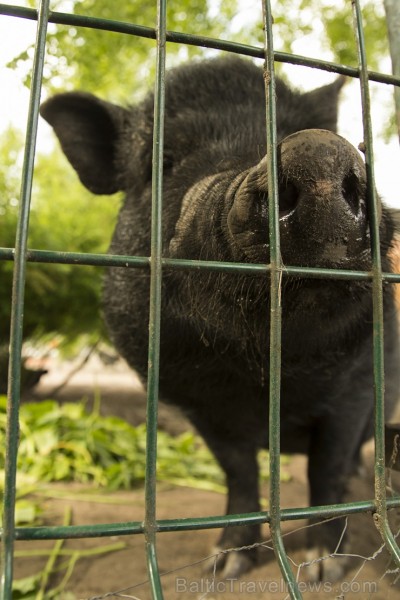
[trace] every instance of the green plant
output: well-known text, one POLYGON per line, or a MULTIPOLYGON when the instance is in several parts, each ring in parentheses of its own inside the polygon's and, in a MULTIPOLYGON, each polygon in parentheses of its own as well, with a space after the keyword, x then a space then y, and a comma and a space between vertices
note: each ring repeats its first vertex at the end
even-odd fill
MULTIPOLYGON (((115 416, 102 417, 99 411, 99 402, 95 403, 93 410, 89 412, 84 402, 59 404, 55 401, 47 401, 22 404, 20 412, 20 440, 18 460, 18 475, 21 479, 21 489, 31 491, 37 485, 53 482, 76 482, 95 485, 109 490, 128 489, 143 484, 145 475, 146 425, 133 426, 115 416)), ((212 455, 200 438, 191 431, 176 437, 159 430, 158 439, 157 475, 160 481, 211 489, 222 491, 224 484, 223 474, 212 455)), ((4 468, 4 444, 6 413, 6 398, 0 396, 0 469, 4 468)), ((268 479, 268 462, 264 454, 262 458, 262 480, 268 479)))

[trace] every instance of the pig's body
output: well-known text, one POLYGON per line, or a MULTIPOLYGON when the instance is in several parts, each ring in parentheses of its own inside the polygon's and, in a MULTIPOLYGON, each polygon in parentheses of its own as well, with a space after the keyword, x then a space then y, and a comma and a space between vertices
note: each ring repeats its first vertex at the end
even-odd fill
MULTIPOLYGON (((163 212, 163 248, 165 257, 269 263, 268 220, 266 189, 265 99, 262 72, 251 63, 232 58, 195 64, 175 70, 167 80, 163 212)), ((163 276, 162 303, 160 390, 162 399, 180 406, 207 441, 228 476, 228 513, 259 511, 257 449, 268 446, 269 332, 269 276, 166 269, 163 276)), ((284 453, 301 452, 309 456, 310 501, 313 506, 341 502, 347 479, 357 465, 360 447, 373 431, 372 303, 370 282, 295 278, 282 278, 282 323, 281 448, 284 453)), ((281 243, 283 264, 370 270, 370 246, 365 205, 365 169, 357 152, 345 140, 327 131, 336 128, 337 97, 342 81, 308 94, 294 94, 282 82, 277 83, 278 138, 285 141, 279 146, 281 243)), ((122 189, 127 192, 110 249, 113 254, 150 255, 151 173, 153 99, 150 95, 140 106, 128 111, 80 93, 59 96, 44 105, 43 115, 53 125, 67 155, 87 187, 100 194, 122 189)), ((146 270, 114 268, 107 273, 103 306, 111 336, 122 355, 145 379, 147 371, 149 274, 146 270)), ((384 286, 386 385, 387 411, 391 410, 398 396, 398 337, 395 311, 390 285, 384 286)), ((335 521, 310 530, 310 545, 334 551, 341 535, 342 523, 335 521)), ((219 543, 222 548, 250 545, 259 539, 258 526, 226 528, 219 543)), ((387 254, 392 242, 394 226, 391 214, 383 207, 381 225, 383 269, 391 270, 387 254)), ((224 575, 234 576, 249 567, 255 556, 247 552, 228 555, 224 575)), ((335 566, 324 563, 330 577, 340 575, 335 566)))

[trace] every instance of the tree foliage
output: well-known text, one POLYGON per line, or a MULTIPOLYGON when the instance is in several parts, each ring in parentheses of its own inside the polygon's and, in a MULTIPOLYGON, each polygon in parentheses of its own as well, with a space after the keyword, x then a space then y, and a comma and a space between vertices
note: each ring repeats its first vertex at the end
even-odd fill
MULTIPOLYGON (((400 77, 400 5, 398 0, 384 0, 385 9, 388 26, 388 33, 393 73, 395 76, 400 77)), ((399 139, 400 141, 400 88, 396 86, 394 90, 395 110, 395 117, 399 139)))
MULTIPOLYGON (((95 92, 106 98, 112 97, 114 101, 133 101, 147 89, 154 75, 155 42, 150 39, 96 29, 59 25, 51 27, 48 37, 47 58, 44 77, 45 87, 49 92, 76 87, 95 92), (122 86, 119 79, 122 72, 124 79, 122 86)), ((319 41, 321 49, 330 54, 330 59, 351 66, 357 66, 357 49, 354 37, 351 3, 346 0, 272 0, 275 44, 277 49, 289 52, 295 52, 297 42, 304 37, 319 41)), ((250 0, 245 6, 238 0, 181 0, 167 3, 167 29, 174 31, 232 40, 257 46, 262 45, 264 37, 260 1, 250 0)), ((129 2, 111 3, 106 0, 59 0, 54 2, 54 11, 70 10, 74 14, 131 23, 142 26, 156 27, 156 3, 129 2)), ((383 4, 365 0, 362 11, 367 52, 370 68, 376 69, 382 56, 388 56, 387 32, 383 4)), ((171 64, 184 61, 203 53, 205 49, 186 45, 169 43, 168 56, 171 64)), ((13 68, 30 60, 33 50, 32 46, 15 58, 10 64, 13 68)), ((36 0, 26 0, 28 5, 36 6, 36 0)))
MULTIPOLYGON (((155 41, 151 39, 89 28, 78 28, 66 25, 51 26, 48 36, 47 55, 44 77, 44 88, 51 93, 64 89, 79 88, 95 92, 105 98, 111 98, 116 102, 132 101, 149 88, 154 77, 156 48, 155 41), (123 86, 120 79, 123 73, 123 86)), ((204 0, 182 0, 178 3, 170 2, 167 6, 167 28, 173 31, 184 32, 218 38, 229 30, 229 25, 237 9, 237 0, 231 2, 204 0), (218 18, 213 16, 217 10, 218 18), (213 12, 209 11, 212 4, 213 12)), ((54 3, 54 10, 64 11, 67 6, 73 14, 129 23, 152 28, 156 26, 156 3, 130 2, 111 3, 107 0, 59 0, 54 3)), ((168 56, 171 64, 184 61, 202 53, 203 49, 198 47, 171 43, 168 47, 168 56)), ((11 61, 10 66, 14 68, 26 62, 32 55, 32 46, 11 61)), ((36 0, 27 0, 29 5, 36 6, 36 0)))
MULTIPOLYGON (((303 36, 319 40, 321 48, 334 61, 342 64, 356 67, 358 63, 357 58, 357 48, 354 36, 352 8, 351 3, 344 0, 287 0, 283 2, 275 2, 273 11, 275 31, 283 50, 289 52, 295 52, 296 42, 303 36)), ((369 66, 373 69, 378 68, 382 56, 388 54, 387 34, 383 7, 378 3, 367 0, 363 5, 363 23, 369 66)))
MULTIPOLYGON (((49 155, 40 156, 37 164, 30 219, 28 246, 35 249, 84 252, 106 252, 119 204, 119 197, 94 197, 83 189, 76 175, 66 165, 66 161, 57 148, 49 155)), ((25 298, 24 335, 30 337, 51 332, 59 332, 69 339, 83 332, 90 333, 101 329, 100 306, 101 270, 94 267, 39 263, 28 263, 25 298)), ((10 128, 0 141, 0 213, 2 217, 2 226, 0 230, 0 247, 14 247, 18 213, 18 197, 20 173, 21 151, 16 149, 21 143, 21 134, 10 128)), ((12 277, 13 263, 6 261, 0 261, 0 339, 5 343, 8 339, 10 322, 12 277)))

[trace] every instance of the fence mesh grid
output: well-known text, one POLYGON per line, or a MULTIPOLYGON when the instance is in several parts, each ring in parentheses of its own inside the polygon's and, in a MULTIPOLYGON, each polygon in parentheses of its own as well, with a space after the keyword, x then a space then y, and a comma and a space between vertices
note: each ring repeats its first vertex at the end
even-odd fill
POLYGON ((22 7, 0 4, 0 15, 37 20, 37 32, 21 189, 19 219, 15 248, 0 248, 0 259, 14 261, 8 401, 7 445, 3 510, 1 577, 1 599, 9 600, 12 595, 14 541, 129 535, 143 533, 145 537, 149 577, 153 598, 159 599, 163 597, 160 575, 157 563, 156 536, 161 532, 217 528, 229 524, 242 525, 269 522, 276 555, 291 598, 302 599, 283 545, 280 527, 282 521, 314 517, 325 518, 370 511, 396 564, 400 567, 400 552, 387 521, 387 509, 400 506, 400 498, 385 498, 384 416, 383 397, 384 389, 382 281, 400 282, 400 275, 381 272, 378 212, 374 181, 372 138, 369 102, 368 80, 400 86, 400 80, 389 75, 368 71, 366 58, 360 1, 352 0, 355 38, 359 57, 359 68, 273 51, 272 14, 269 0, 263 1, 265 47, 261 48, 166 30, 166 0, 158 0, 158 20, 156 29, 128 23, 50 11, 49 0, 41 0, 38 11, 22 7), (130 522, 81 526, 15 528, 16 475, 25 272, 27 261, 151 269, 151 281, 148 398, 147 421, 147 460, 145 490, 146 505, 144 522, 130 522), (272 308, 270 354, 270 488, 271 508, 268 512, 198 518, 158 520, 156 514, 156 473, 158 381, 162 271, 165 267, 179 269, 198 269, 235 272, 270 272, 272 308), (27 239, 36 137, 48 22, 60 24, 101 29, 127 35, 151 38, 157 42, 157 52, 153 163, 153 200, 151 257, 85 254, 46 251, 27 248, 27 239), (164 83, 167 42, 195 45, 264 59, 266 78, 266 134, 269 151, 268 158, 271 261, 270 265, 256 265, 170 259, 163 258, 161 234, 163 127, 164 111, 164 83), (309 277, 347 279, 372 279, 374 316, 375 442, 375 500, 328 506, 287 509, 280 508, 279 447, 280 334, 280 281, 283 274, 309 277), (371 221, 373 268, 368 272, 283 266, 280 257, 276 159, 276 134, 274 61, 302 65, 360 78, 369 197, 371 221))

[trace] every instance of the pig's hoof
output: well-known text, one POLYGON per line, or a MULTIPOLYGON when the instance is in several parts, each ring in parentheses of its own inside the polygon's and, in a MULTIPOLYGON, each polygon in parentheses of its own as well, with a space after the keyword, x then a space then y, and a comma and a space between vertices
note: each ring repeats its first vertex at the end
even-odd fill
POLYGON ((217 546, 213 548, 213 554, 206 559, 203 564, 203 568, 202 569, 205 574, 211 574, 221 571, 225 563, 226 558, 226 554, 223 549, 217 546))
POLYGON ((224 567, 222 573, 222 577, 225 579, 235 579, 239 577, 253 568, 255 564, 248 552, 249 551, 232 551, 227 554, 224 567))
POLYGON ((230 579, 237 578, 252 569, 255 565, 255 560, 253 555, 253 551, 248 551, 244 550, 240 551, 228 551, 218 547, 214 549, 214 555, 207 559, 202 570, 207 574, 211 574, 214 572, 218 572, 223 579, 230 579))
POLYGON ((306 568, 307 579, 312 582, 323 581, 331 583, 335 583, 343 578, 349 558, 343 555, 330 555, 328 549, 315 547, 309 550, 306 555, 306 560, 308 564, 306 568))

